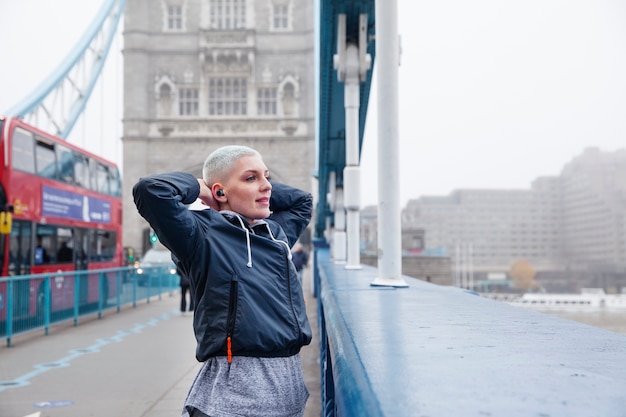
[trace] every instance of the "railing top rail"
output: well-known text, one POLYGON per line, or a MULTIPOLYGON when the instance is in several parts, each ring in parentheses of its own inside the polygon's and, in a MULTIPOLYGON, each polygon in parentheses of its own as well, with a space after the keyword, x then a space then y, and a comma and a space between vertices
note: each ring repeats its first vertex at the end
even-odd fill
POLYGON ((364 266, 362 270, 349 270, 330 262, 328 248, 316 251, 323 309, 333 366, 337 408, 350 411, 341 415, 395 416, 408 415, 448 416, 455 415, 526 416, 530 415, 605 416, 623 416, 626 407, 626 336, 616 333, 484 298, 453 287, 444 287, 407 277, 409 288, 371 287, 378 270, 364 266), (353 413, 364 401, 373 405, 367 414, 353 413))
POLYGON ((125 266, 123 267, 105 268, 101 269, 83 270, 59 271, 51 271, 43 273, 23 275, 5 276, 0 277, 0 282, 3 282, 19 280, 42 279, 51 276, 70 276, 91 274, 98 273, 104 273, 113 272, 134 270, 134 267, 125 266))

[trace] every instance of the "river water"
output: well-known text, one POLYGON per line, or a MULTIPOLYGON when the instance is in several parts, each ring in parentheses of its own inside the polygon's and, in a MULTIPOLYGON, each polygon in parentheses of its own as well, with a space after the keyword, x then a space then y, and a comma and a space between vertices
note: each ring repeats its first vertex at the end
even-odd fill
POLYGON ((582 312, 560 311, 543 311, 544 313, 561 317, 567 319, 606 329, 617 333, 626 334, 626 311, 613 311, 602 310, 598 311, 582 312))

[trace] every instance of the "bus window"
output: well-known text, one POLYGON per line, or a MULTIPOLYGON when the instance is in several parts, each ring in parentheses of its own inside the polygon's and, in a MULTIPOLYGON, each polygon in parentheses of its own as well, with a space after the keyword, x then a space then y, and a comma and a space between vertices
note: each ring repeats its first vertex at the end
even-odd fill
POLYGON ((121 183, 118 168, 110 166, 108 168, 108 175, 107 179, 109 183, 109 187, 110 195, 117 197, 121 197, 121 183))
POLYGON ((14 221, 10 236, 9 245, 9 256, 8 275, 27 275, 30 271, 30 227, 30 223, 25 221, 16 220, 14 221))
POLYGON ((56 148, 57 158, 59 170, 59 180, 65 183, 70 184, 74 184, 74 166, 72 152, 68 147, 57 145, 56 148))
POLYGON ((75 184, 84 188, 90 189, 90 181, 89 164, 87 158, 83 155, 77 154, 79 153, 74 153, 74 164, 75 184))
POLYGON ((97 165, 98 165, 97 161, 91 158, 88 158, 89 167, 90 173, 90 182, 88 188, 94 191, 98 191, 97 180, 97 176, 98 174, 97 169, 97 165))
POLYGON ((114 167, 101 163, 97 163, 96 168, 91 172, 95 173, 95 191, 117 197, 121 197, 120 188, 121 188, 119 175, 119 171, 114 167))
POLYGON ((56 227, 47 225, 37 225, 36 230, 36 234, 37 238, 34 256, 34 264, 37 265, 55 263, 57 250, 56 237, 56 227))
POLYGON ((89 247, 90 231, 86 229, 74 229, 74 235, 73 244, 75 265, 77 270, 82 270, 87 269, 88 265, 88 253, 89 247))
POLYGON ((108 174, 108 170, 106 166, 100 163, 97 163, 95 171, 96 177, 96 191, 107 194, 110 194, 109 189, 108 174))
POLYGON ((56 157, 53 143, 49 143, 45 142, 39 138, 37 138, 35 150, 37 175, 56 180, 58 178, 57 171, 56 157))
POLYGON ((107 231, 104 233, 98 232, 98 238, 100 242, 101 248, 101 253, 102 261, 113 261, 115 254, 116 250, 117 234, 115 231, 107 231))
POLYGON ((56 259, 58 263, 73 263, 73 251, 72 230, 69 228, 57 227, 57 235, 58 249, 56 259))
POLYGON ((91 248, 89 252, 90 262, 109 262, 113 260, 115 255, 117 237, 117 233, 113 231, 103 230, 90 230, 90 236, 91 248))
POLYGON ((12 148, 12 160, 13 168, 22 171, 30 173, 35 173, 34 145, 32 133, 24 129, 16 128, 13 135, 12 148))

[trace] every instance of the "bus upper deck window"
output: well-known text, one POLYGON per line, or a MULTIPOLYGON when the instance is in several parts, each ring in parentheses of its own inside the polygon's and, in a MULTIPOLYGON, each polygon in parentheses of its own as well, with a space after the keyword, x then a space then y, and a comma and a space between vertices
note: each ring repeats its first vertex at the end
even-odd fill
POLYGON ((32 133, 22 128, 16 128, 13 133, 12 140, 12 164, 14 169, 30 173, 35 173, 34 142, 32 133))
POLYGON ((74 164, 75 184, 82 187, 86 188, 90 188, 90 173, 89 164, 86 158, 81 155, 74 154, 74 164))
POLYGON ((109 194, 108 171, 107 167, 104 164, 98 163, 95 170, 96 178, 96 185, 97 191, 105 194, 109 194))
POLYGON ((57 145, 56 148, 57 158, 59 170, 59 179, 63 182, 69 184, 75 184, 74 168, 74 164, 72 151, 68 148, 64 146, 57 145))
POLYGON ((35 153, 37 174, 46 178, 54 179, 58 179, 58 174, 56 156, 53 143, 37 139, 35 153))

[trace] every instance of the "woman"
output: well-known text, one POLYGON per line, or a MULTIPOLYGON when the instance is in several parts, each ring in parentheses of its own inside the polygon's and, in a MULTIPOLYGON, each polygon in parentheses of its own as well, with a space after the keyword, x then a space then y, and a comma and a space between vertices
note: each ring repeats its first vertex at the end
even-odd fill
POLYGON ((299 350, 310 342, 311 335, 300 282, 291 259, 291 248, 310 221, 312 209, 312 196, 306 192, 278 183, 270 183, 269 172, 258 152, 245 146, 225 146, 212 153, 204 163, 202 180, 186 173, 176 172, 145 177, 134 186, 133 195, 138 211, 150 224, 163 244, 171 250, 176 264, 191 281, 191 290, 194 300, 194 330, 197 342, 196 358, 204 363, 189 392, 182 415, 195 417, 252 416, 302 416, 308 395, 304 382, 299 350), (186 206, 197 200, 206 206, 204 210, 191 210, 186 206))

